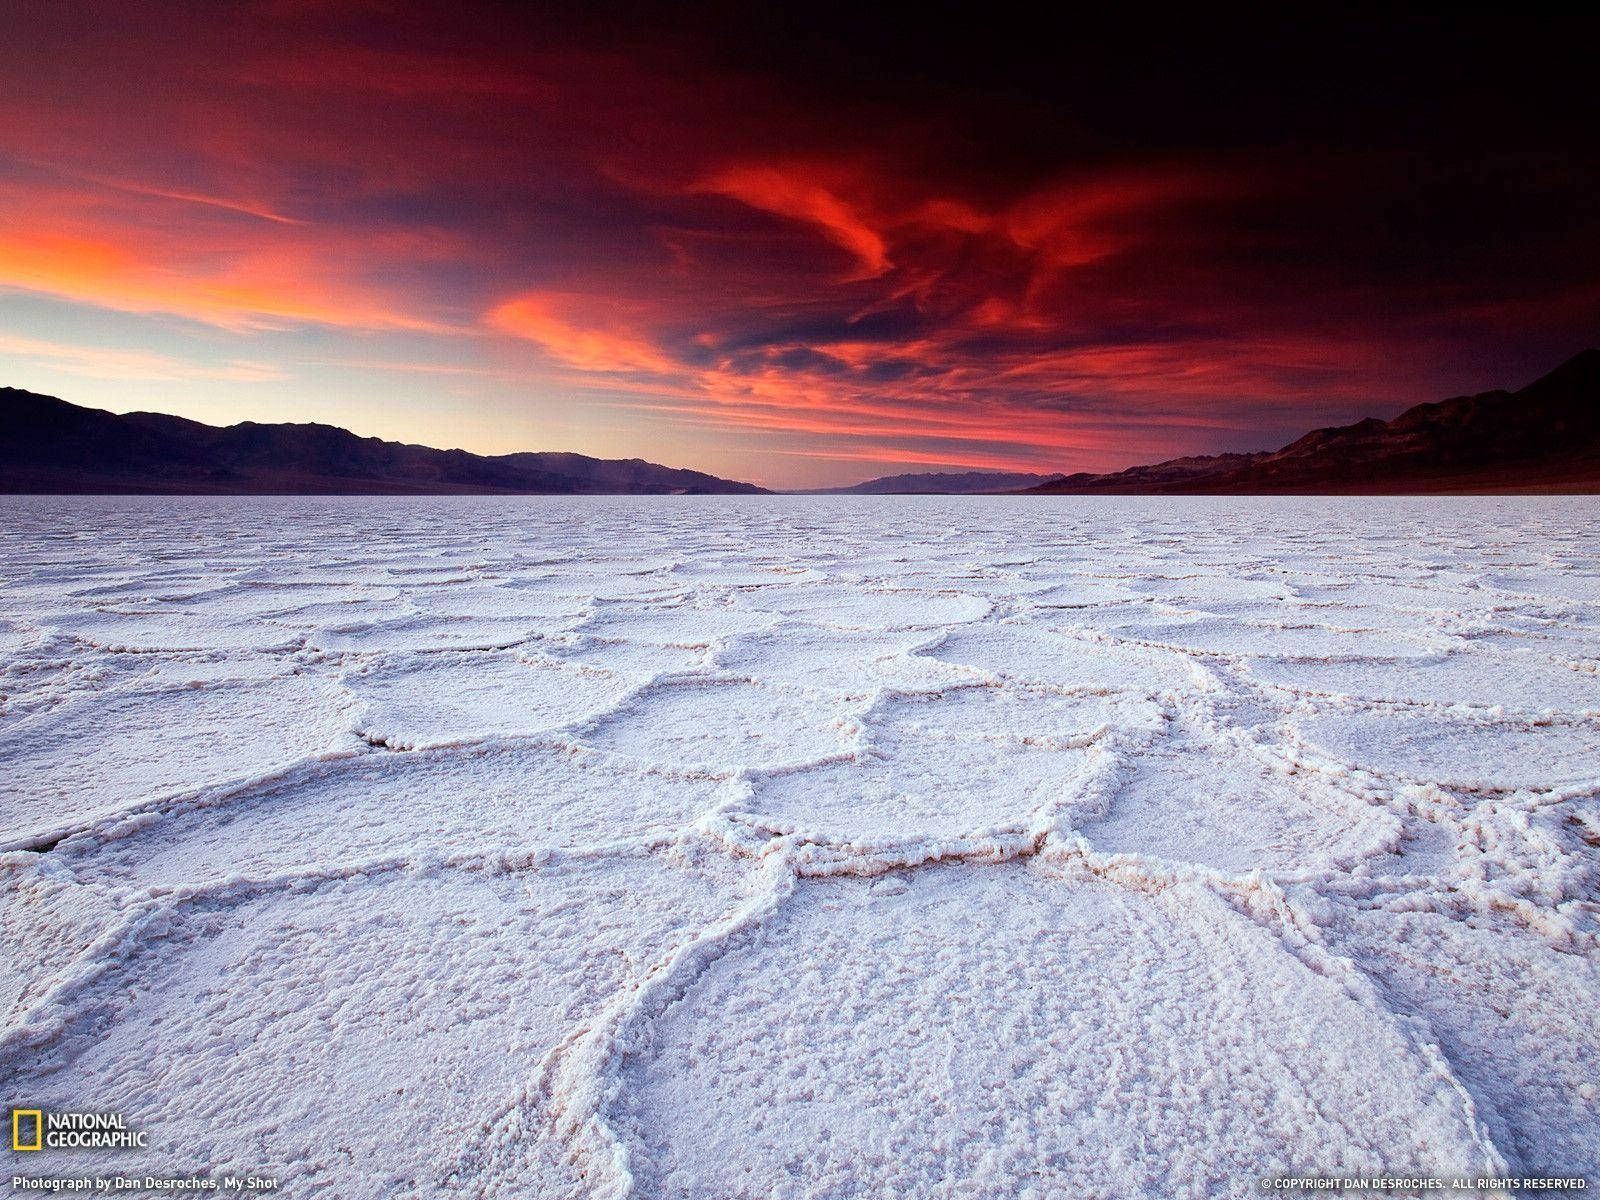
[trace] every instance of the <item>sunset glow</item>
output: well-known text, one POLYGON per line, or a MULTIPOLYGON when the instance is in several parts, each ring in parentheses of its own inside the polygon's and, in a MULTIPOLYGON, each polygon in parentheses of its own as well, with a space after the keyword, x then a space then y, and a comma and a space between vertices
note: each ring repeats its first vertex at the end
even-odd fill
POLYGON ((1593 167, 1540 168, 1580 115, 1525 89, 1492 119, 1453 103, 1440 81, 1457 67, 1517 49, 1476 41, 1436 48, 1454 67, 1420 66, 1331 112, 1316 83, 1273 71, 1220 88, 1234 61, 1198 62, 1212 48, 1180 31, 1137 54, 1173 63, 1193 95, 1182 108, 1117 85, 1117 58, 1092 31, 1032 62, 990 63, 981 36, 948 76, 910 98, 896 84, 933 63, 918 34, 871 27, 829 53, 780 29, 738 30, 758 60, 744 63, 711 36, 632 25, 558 27, 534 20, 518 38, 485 21, 370 5, 261 1, 225 16, 205 4, 142 10, 23 1, 0 17, 11 59, 0 88, 0 381, 119 411, 145 407, 210 420, 319 420, 379 436, 492 452, 555 448, 669 461, 778 487, 807 487, 941 465, 1033 470, 1111 469, 1179 454, 1271 447, 1306 429, 1525 379, 1597 339, 1600 251, 1588 227, 1593 167))

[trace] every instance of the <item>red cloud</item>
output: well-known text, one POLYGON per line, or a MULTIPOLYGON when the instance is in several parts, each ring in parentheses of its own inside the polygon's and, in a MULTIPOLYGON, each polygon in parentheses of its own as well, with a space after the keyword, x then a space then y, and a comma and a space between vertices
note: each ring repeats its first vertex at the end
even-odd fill
POLYGON ((850 253, 857 260, 858 270, 851 279, 865 279, 883 275, 892 266, 884 238, 854 208, 829 189, 792 168, 764 165, 744 165, 726 168, 699 182, 694 190, 724 195, 764 212, 814 225, 826 238, 850 253))

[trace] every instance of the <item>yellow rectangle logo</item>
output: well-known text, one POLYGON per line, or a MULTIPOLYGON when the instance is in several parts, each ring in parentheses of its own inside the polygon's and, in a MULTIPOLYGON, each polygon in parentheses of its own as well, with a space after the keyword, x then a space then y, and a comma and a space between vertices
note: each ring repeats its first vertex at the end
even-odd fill
POLYGON ((13 1108, 12 1113, 12 1138, 14 1151, 37 1151, 42 1149, 43 1133, 43 1115, 40 1109, 21 1109, 13 1108), (22 1125, 24 1117, 30 1117, 34 1120, 32 1139, 30 1143, 23 1143, 22 1125))

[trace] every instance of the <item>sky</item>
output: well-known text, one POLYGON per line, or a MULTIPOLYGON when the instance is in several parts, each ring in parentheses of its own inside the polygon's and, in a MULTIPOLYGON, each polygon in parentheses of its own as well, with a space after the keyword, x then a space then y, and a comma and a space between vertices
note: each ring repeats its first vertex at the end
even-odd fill
POLYGON ((518 5, 270 1, 143 4, 7 0, 0 17, 0 382, 115 411, 158 410, 206 421, 324 421, 375 436, 489 453, 549 449, 650 459, 786 489, 832 485, 903 470, 1111 470, 1181 454, 1274 448, 1313 427, 1396 413, 1415 402, 1527 382, 1600 338, 1600 115, 1585 32, 1511 11, 1425 16, 1294 6, 1276 15, 1074 14, 1047 28, 1026 8, 926 6, 915 18, 865 6, 706 6, 665 18, 644 6, 592 6, 560 17, 518 5))

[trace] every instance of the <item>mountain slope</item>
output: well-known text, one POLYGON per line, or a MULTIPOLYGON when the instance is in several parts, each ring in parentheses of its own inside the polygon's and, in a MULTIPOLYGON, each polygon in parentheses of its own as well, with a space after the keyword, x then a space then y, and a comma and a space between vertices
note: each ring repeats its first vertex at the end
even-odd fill
POLYGON ((765 489, 695 471, 671 468, 639 460, 605 460, 572 453, 518 453, 488 456, 360 437, 344 429, 318 424, 239 424, 221 428, 165 414, 133 413, 120 416, 19 389, 0 388, 0 492, 69 493, 73 492, 223 494, 274 493, 345 494, 594 494, 755 494, 765 489))
POLYGON ((971 494, 1010 492, 1033 487, 1061 478, 1059 474, 977 471, 961 472, 909 473, 871 479, 852 486, 827 490, 841 494, 909 494, 926 493, 971 494))
POLYGON ((1350 425, 1315 430, 1276 451, 1178 459, 1107 474, 1077 473, 1029 491, 1053 493, 1195 494, 1218 493, 1317 493, 1368 494, 1430 492, 1600 491, 1600 350, 1587 350, 1518 392, 1494 391, 1415 406, 1389 421, 1370 418, 1350 425))

